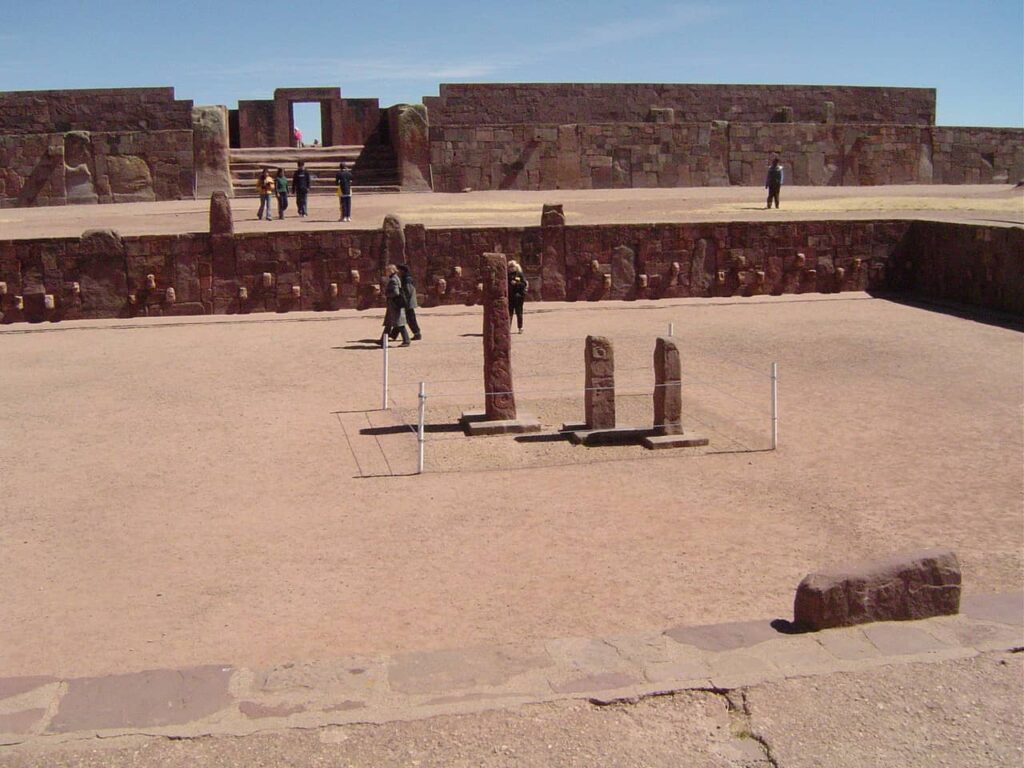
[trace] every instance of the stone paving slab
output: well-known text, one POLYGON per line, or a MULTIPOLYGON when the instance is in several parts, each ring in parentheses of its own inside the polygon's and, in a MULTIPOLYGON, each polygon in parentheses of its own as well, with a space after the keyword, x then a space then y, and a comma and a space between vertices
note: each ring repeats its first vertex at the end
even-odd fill
POLYGON ((784 679, 975 656, 983 652, 1024 648, 1024 626, 1020 612, 1024 595, 1015 593, 965 600, 970 612, 918 621, 878 623, 802 634, 780 632, 768 621, 671 628, 665 631, 607 638, 561 638, 545 642, 343 658, 254 669, 215 665, 64 680, 44 676, 0 679, 0 747, 33 747, 86 738, 142 735, 186 738, 207 735, 246 735, 265 730, 420 719, 441 714, 466 714, 530 703, 580 697, 603 703, 689 689, 729 690, 784 679))

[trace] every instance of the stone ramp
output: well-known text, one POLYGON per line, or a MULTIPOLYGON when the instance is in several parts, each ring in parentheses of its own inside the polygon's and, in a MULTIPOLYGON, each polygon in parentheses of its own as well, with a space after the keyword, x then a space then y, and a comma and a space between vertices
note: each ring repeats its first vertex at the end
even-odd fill
POLYGON ((911 622, 889 622, 804 634, 787 634, 785 621, 753 621, 704 626, 683 626, 636 635, 595 638, 570 638, 471 648, 346 657, 263 668, 208 665, 176 670, 154 670, 85 678, 19 677, 0 680, 0 754, 91 738, 136 735, 190 738, 206 735, 248 735, 263 731, 357 723, 379 723, 499 709, 529 703, 585 698, 598 704, 684 690, 726 691, 796 677, 862 671, 887 666, 971 658, 986 652, 1024 649, 1024 592, 964 597, 961 614, 911 622))

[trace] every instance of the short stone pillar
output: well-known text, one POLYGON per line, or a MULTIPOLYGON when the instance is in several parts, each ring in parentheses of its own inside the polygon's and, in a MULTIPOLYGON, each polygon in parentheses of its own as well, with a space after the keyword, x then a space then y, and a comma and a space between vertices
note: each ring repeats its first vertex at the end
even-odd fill
POLYGON ((654 359, 655 387, 653 396, 654 406, 654 427, 656 435, 679 435, 683 433, 681 421, 681 365, 678 347, 674 339, 669 337, 658 337, 655 344, 654 359))
POLYGON ((483 327, 485 404, 485 418, 489 420, 515 420, 516 412, 511 365, 511 334, 510 330, 507 273, 507 256, 499 253, 485 253, 481 259, 481 276, 483 284, 483 300, 484 306, 483 327))
POLYGON ((615 406, 614 353, 611 341, 605 337, 587 335, 585 349, 585 424, 587 430, 611 429, 615 427, 616 421, 615 406))
POLYGON ((232 235, 234 231, 232 213, 227 195, 222 191, 217 191, 211 194, 210 205, 210 234, 215 236, 220 235, 232 235))

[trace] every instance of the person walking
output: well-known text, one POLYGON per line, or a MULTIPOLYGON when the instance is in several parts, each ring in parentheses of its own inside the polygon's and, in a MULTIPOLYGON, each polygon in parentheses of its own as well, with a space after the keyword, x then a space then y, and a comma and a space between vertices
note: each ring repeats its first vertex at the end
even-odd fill
POLYGON ((405 303, 402 290, 402 286, 397 267, 393 263, 386 266, 387 281, 385 286, 386 310, 383 324, 384 330, 380 339, 380 346, 384 347, 394 333, 395 338, 400 333, 403 340, 401 346, 406 347, 411 344, 406 326, 405 303))
POLYGON ((521 267, 515 260, 509 260, 508 265, 508 293, 510 326, 514 317, 517 321, 518 333, 523 333, 523 311, 526 294, 529 286, 521 267))
POLYGON ((776 207, 774 208, 779 209, 779 193, 784 180, 784 172, 778 157, 775 157, 768 169, 765 182, 765 187, 768 191, 766 209, 771 209, 773 199, 776 207))
POLYGON ((288 181, 282 168, 277 168, 275 180, 275 189, 278 206, 278 219, 284 219, 284 213, 288 206, 288 181))
POLYGON ((353 175, 349 167, 345 162, 339 164, 339 170, 336 175, 335 179, 341 212, 339 220, 343 222, 351 222, 352 188, 353 175))
POLYGON ((298 212, 299 217, 306 217, 308 213, 307 207, 308 195, 311 187, 312 177, 308 170, 305 167, 305 162, 300 160, 296 171, 293 176, 292 183, 294 193, 296 197, 298 212))
POLYGON ((421 340, 422 338, 420 327, 417 320, 416 313, 418 306, 416 291, 416 287, 408 265, 403 264, 398 267, 402 288, 406 318, 408 326, 413 332, 412 340, 421 340))
POLYGON ((276 184, 270 173, 269 168, 264 167, 257 180, 257 189, 260 199, 260 204, 257 215, 257 220, 262 219, 271 220, 271 198, 276 189, 276 184))

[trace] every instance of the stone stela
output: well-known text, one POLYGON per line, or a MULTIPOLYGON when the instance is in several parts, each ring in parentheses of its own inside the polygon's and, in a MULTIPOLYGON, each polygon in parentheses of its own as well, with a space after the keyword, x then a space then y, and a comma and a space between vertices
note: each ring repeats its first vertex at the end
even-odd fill
POLYGON ((610 429, 616 426, 614 364, 614 351, 610 340, 600 336, 587 336, 585 347, 585 418, 587 430, 610 429))
POLYGON ((510 326, 507 275, 507 257, 500 253, 484 253, 480 261, 480 273, 483 285, 483 341, 485 410, 481 412, 465 412, 460 420, 468 435, 486 435, 540 431, 540 424, 534 417, 524 414, 517 416, 512 377, 511 354, 512 339, 510 326))
POLYGON ((654 355, 655 386, 653 395, 654 417, 653 435, 643 437, 642 444, 649 449, 704 446, 710 441, 706 438, 691 434, 684 435, 682 424, 682 393, 680 353, 675 339, 670 337, 659 337, 656 341, 654 355))

